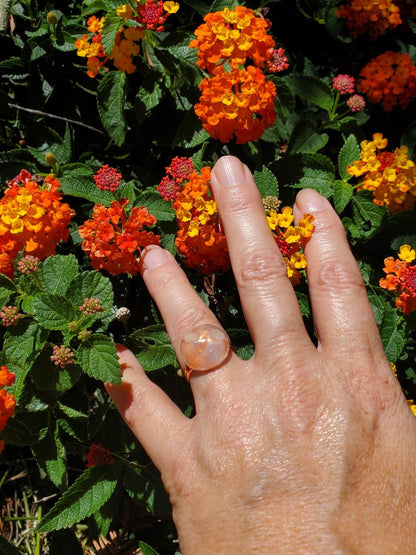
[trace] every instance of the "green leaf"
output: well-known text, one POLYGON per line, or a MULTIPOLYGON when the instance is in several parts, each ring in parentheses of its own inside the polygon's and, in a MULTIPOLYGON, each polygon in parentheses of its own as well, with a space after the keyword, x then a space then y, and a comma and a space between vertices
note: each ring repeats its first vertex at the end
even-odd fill
POLYGON ((154 344, 163 345, 170 344, 169 337, 166 330, 165 326, 160 324, 154 325, 142 328, 136 330, 127 337, 127 341, 129 346, 132 350, 138 350, 150 345, 150 344, 154 344))
POLYGON ((73 364, 68 365, 64 368, 60 368, 53 363, 50 358, 52 354, 52 346, 49 346, 41 352, 35 361, 32 366, 30 375, 33 382, 40 391, 64 392, 72 388, 79 380, 82 372, 80 366, 73 364))
POLYGON ((397 310, 390 306, 388 306, 385 311, 381 326, 380 333, 384 349, 389 362, 396 362, 403 350, 406 340, 406 336, 403 324, 403 318, 401 314, 398 314, 397 310))
POLYGON ((68 480, 66 464, 66 452, 59 435, 59 427, 51 420, 47 435, 39 442, 34 444, 32 447, 42 478, 48 477, 61 491, 66 489, 68 485, 68 480))
POLYGON ((312 103, 323 109, 328 111, 332 108, 334 100, 334 95, 331 86, 326 82, 315 77, 307 76, 300 74, 292 74, 285 77, 284 79, 294 94, 299 95, 302 99, 312 103))
POLYGON ((154 371, 176 363, 176 355, 173 348, 169 343, 164 345, 152 345, 138 352, 136 356, 145 371, 148 372, 154 371))
POLYGON ((257 171, 254 172, 254 179, 263 199, 267 196, 277 196, 278 198, 279 192, 278 182, 272 171, 271 171, 264 165, 261 172, 257 171))
POLYGON ((139 198, 140 204, 146 206, 146 207, 152 215, 154 215, 157 221, 173 221, 175 217, 175 212, 172 207, 171 203, 164 200, 162 198, 158 192, 153 190, 146 190, 139 198))
POLYGON ((66 292, 71 281, 74 279, 78 272, 78 263, 74 255, 70 254, 71 255, 55 255, 48 258, 44 261, 39 277, 45 291, 46 292, 54 294, 65 295, 66 292))
POLYGON ((321 170, 307 167, 305 167, 303 171, 303 176, 298 183, 292 185, 292 187, 297 188, 310 188, 315 190, 327 198, 332 197, 333 189, 334 178, 333 174, 326 171, 321 170))
POLYGON ((104 22, 101 33, 102 35, 102 39, 101 41, 105 52, 107 56, 111 54, 114 46, 117 34, 121 26, 123 26, 123 20, 118 16, 116 12, 108 12, 105 17, 104 22))
POLYGON ((33 300, 33 307, 35 319, 45 328, 51 330, 58 330, 67 331, 69 323, 77 319, 78 314, 76 314, 74 307, 64 296, 52 294, 41 294, 33 300))
POLYGON ((0 287, 13 291, 18 291, 18 289, 15 283, 9 278, 4 274, 0 273, 0 287))
POLYGON ((15 546, 10 543, 1 535, 0 536, 0 552, 4 555, 21 555, 21 553, 15 546))
POLYGON ((342 181, 338 180, 333 183, 333 195, 334 205, 337 212, 339 215, 343 211, 351 199, 353 194, 353 190, 352 186, 342 181))
POLYGON ((159 553, 146 543, 142 541, 140 541, 139 544, 140 552, 144 555, 159 555, 159 553))
POLYGON ((48 332, 41 327, 38 323, 28 319, 24 319, 19 321, 17 325, 9 328, 5 334, 4 339, 3 350, 7 357, 7 361, 23 368, 30 367, 38 354, 43 348, 47 340, 48 332))
POLYGON ((68 289, 66 297, 75 307, 81 306, 86 298, 98 298, 101 302, 101 306, 105 309, 109 310, 113 305, 114 296, 112 286, 110 279, 95 271, 84 271, 73 279, 68 289))
POLYGON ((328 141, 328 135, 325 133, 317 133, 309 123, 301 120, 296 125, 290 137, 287 148, 287 152, 291 154, 298 153, 315 153, 326 145, 328 141))
POLYGON ((124 142, 126 134, 127 125, 124 113, 124 109, 126 101, 126 76, 125 72, 113 71, 106 74, 102 79, 97 88, 97 105, 99 114, 104 127, 117 146, 121 146, 124 142))
POLYGON ((71 526, 98 511, 111 496, 117 484, 117 478, 113 466, 103 465, 98 465, 86 470, 64 494, 42 520, 37 529, 38 532, 49 532, 71 526))
POLYGON ((371 192, 367 191, 361 191, 360 193, 352 197, 352 204, 354 219, 355 223, 359 226, 363 234, 363 236, 369 238, 375 235, 381 228, 384 223, 387 219, 387 208, 383 206, 378 206, 373 203, 373 198, 371 192))
POLYGON ((124 468, 123 478, 123 482, 129 496, 148 511, 161 515, 171 515, 171 507, 168 496, 160 480, 156 474, 150 470, 135 468, 126 465, 124 468))
POLYGON ((193 148, 201 144, 209 138, 209 134, 203 128, 201 122, 192 109, 186 115, 179 126, 173 140, 173 147, 193 148))
POLYGON ((163 92, 160 83, 160 75, 148 74, 145 78, 138 91, 136 97, 136 103, 142 103, 143 108, 139 111, 137 108, 136 111, 144 116, 138 120, 143 121, 145 115, 158 105, 163 95, 163 92))
POLYGON ((348 180, 352 177, 347 171, 347 167, 355 161, 360 159, 360 148, 358 144, 357 139, 353 134, 349 135, 339 153, 338 160, 338 166, 340 175, 343 180, 348 180))
POLYGON ((77 197, 87 200, 95 204, 101 204, 107 207, 110 206, 111 201, 114 200, 114 196, 111 192, 99 190, 93 180, 93 174, 87 175, 78 175, 75 173, 65 173, 60 179, 62 192, 66 195, 77 197))
POLYGON ((115 346, 112 340, 108 337, 102 334, 92 334, 88 340, 80 344, 77 350, 77 358, 84 371, 97 380, 105 381, 118 384, 121 383, 121 371, 115 346))

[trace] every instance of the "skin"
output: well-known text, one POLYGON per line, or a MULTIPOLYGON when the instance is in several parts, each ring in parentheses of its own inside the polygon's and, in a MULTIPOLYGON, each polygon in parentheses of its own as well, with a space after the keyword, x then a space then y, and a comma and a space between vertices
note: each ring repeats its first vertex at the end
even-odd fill
MULTIPOLYGON (((316 229, 305 248, 310 296, 318 345, 312 343, 304 327, 295 294, 286 273, 285 263, 268 228, 260 196, 250 172, 236 157, 222 157, 213 169, 211 182, 228 243, 234 273, 246 319, 255 347, 254 357, 244 362, 234 353, 216 371, 191 374, 190 383, 195 400, 196 416, 188 420, 162 390, 147 378, 134 355, 122 346, 118 351, 124 379, 121 386, 108 385, 109 392, 119 410, 160 471, 173 506, 173 514, 183 555, 255 553, 270 554, 412 554, 416 541, 416 507, 414 461, 416 450, 416 422, 385 356, 361 275, 347 242, 343 226, 329 202, 311 189, 299 192, 294 209, 296 220, 306 213, 314 214, 316 229)), ((152 245, 142 255, 142 277, 160 310, 179 361, 183 366, 179 347, 182 336, 200 324, 221 325, 191 287, 185 275, 169 252, 152 245)))

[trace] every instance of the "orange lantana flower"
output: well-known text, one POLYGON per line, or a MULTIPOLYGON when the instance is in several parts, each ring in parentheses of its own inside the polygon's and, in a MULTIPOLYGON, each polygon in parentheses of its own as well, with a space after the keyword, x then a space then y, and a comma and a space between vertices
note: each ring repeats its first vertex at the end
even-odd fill
POLYGON ((312 234, 315 228, 313 223, 314 217, 309 214, 305 214, 303 218, 299 220, 298 225, 293 226, 294 217, 292 208, 286 206, 279 210, 274 208, 270 209, 266 209, 266 215, 269 226, 272 231, 276 242, 285 260, 288 276, 293 285, 300 283, 301 278, 301 274, 299 270, 306 268, 307 264, 306 259, 302 249, 303 244, 312 234))
POLYGON ((399 6, 397 1, 387 0, 350 0, 341 6, 337 12, 339 18, 344 19, 353 36, 358 36, 368 31, 371 39, 375 40, 379 36, 385 34, 387 30, 395 28, 402 23, 399 6))
POLYGON ((397 260, 392 257, 385 258, 384 262, 385 266, 382 270, 387 274, 385 278, 381 278, 379 283, 381 287, 390 291, 395 291, 397 295, 396 302, 396 307, 406 315, 416 310, 416 265, 412 265, 416 257, 416 252, 408 245, 403 245, 400 250, 397 260))
POLYGON ((195 105, 195 112, 203 123, 203 126, 212 137, 223 142, 228 142, 235 136, 237 143, 244 143, 257 140, 269 126, 273 125, 276 115, 274 108, 274 103, 276 96, 276 87, 271 81, 267 81, 263 73, 258 67, 250 66, 246 69, 234 69, 227 73, 223 66, 217 66, 214 71, 212 78, 204 78, 200 85, 201 95, 199 103, 195 105))
POLYGON ((220 227, 216 203, 213 199, 209 188, 210 168, 204 166, 199 172, 194 171, 189 175, 188 180, 177 194, 173 202, 179 229, 175 242, 179 253, 184 257, 184 262, 187 266, 205 274, 229 270, 230 262, 225 236, 220 227))
POLYGON ((403 108, 407 108, 412 101, 416 98, 416 68, 409 54, 388 51, 378 56, 369 62, 361 71, 357 85, 357 89, 368 97, 369 101, 373 103, 380 103, 385 111, 390 111, 394 106, 399 105, 403 108))
POLYGON ((43 179, 33 176, 23 169, 18 176, 9 182, 3 197, 0 201, 0 272, 13 277, 13 262, 18 252, 23 249, 25 253, 37 257, 42 260, 53 254, 59 241, 68 239, 69 232, 68 226, 73 215, 69 205, 60 201, 62 197, 59 191, 60 183, 53 175, 48 175, 43 179))
POLYGON ((114 275, 125 273, 136 275, 139 270, 138 256, 141 248, 151 244, 159 244, 160 237, 152 232, 144 230, 144 226, 153 226, 156 222, 156 218, 149 213, 146 207, 133 207, 128 217, 124 211, 130 200, 126 199, 112 201, 109 208, 99 204, 94 206, 92 217, 79 227, 78 233, 84 240, 81 245, 82 249, 88 254, 93 268, 105 270, 114 275))
POLYGON ((374 204, 388 207, 390 213, 413 209, 415 205, 416 193, 416 170, 414 162, 408 158, 408 149, 404 146, 397 148, 392 152, 384 151, 389 141, 380 133, 374 133, 372 141, 361 141, 361 147, 360 160, 356 161, 346 169, 349 174, 358 177, 364 176, 357 190, 365 189, 373 192, 374 204))
MULTIPOLYGON (((12 385, 15 381, 15 377, 14 373, 8 371, 8 370, 5 366, 1 366, 0 369, 0 431, 2 431, 5 427, 9 418, 13 416, 16 402, 13 394, 7 392, 3 387, 8 387, 12 385)), ((4 446, 4 442, 0 447, 0 454, 4 446)))
POLYGON ((228 8, 214 13, 208 13, 204 18, 204 23, 196 29, 195 34, 197 38, 190 43, 190 48, 198 48, 198 56, 197 65, 211 73, 218 64, 222 64, 227 61, 233 69, 244 65, 249 58, 256 65, 261 67, 272 60, 275 46, 273 38, 268 34, 270 23, 263 18, 256 15, 254 11, 243 6, 238 6, 232 10, 228 8))

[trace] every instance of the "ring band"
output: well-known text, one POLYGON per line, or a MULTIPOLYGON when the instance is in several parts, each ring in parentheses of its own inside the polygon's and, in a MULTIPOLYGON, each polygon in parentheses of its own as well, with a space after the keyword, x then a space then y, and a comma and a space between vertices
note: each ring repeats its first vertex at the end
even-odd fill
POLYGON ((203 324, 184 335, 180 344, 180 352, 183 360, 186 366, 184 374, 188 382, 193 371, 200 372, 212 371, 219 367, 228 357, 230 352, 230 341, 228 335, 219 327, 209 324, 203 324))

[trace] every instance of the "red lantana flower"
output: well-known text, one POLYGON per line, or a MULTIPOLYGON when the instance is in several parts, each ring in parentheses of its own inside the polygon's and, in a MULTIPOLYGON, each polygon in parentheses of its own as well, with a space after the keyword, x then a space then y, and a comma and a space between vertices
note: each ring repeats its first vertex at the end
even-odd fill
POLYGON ((156 218, 149 213, 146 207, 133 207, 128 217, 125 210, 129 202, 128 198, 117 201, 112 201, 109 209, 100 204, 94 206, 92 218, 86 221, 77 231, 84 240, 81 247, 89 256, 93 268, 105 270, 114 275, 125 273, 136 275, 139 270, 138 256, 141 248, 151 244, 159 244, 161 238, 152 232, 142 229, 146 226, 153 226, 156 222, 156 218))
POLYGON ((111 455, 110 451, 105 448, 102 443, 97 444, 92 444, 89 449, 86 456, 87 462, 86 467, 89 468, 95 466, 104 464, 109 465, 114 463, 114 460, 111 455))

